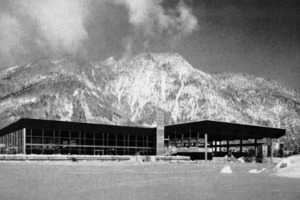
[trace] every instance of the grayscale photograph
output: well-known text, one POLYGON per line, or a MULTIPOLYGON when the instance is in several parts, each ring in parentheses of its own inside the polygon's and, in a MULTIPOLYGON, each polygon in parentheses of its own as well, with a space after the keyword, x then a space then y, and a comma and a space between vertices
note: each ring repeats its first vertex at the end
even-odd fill
POLYGON ((0 0, 0 200, 212 200, 300 200, 300 0, 0 0))

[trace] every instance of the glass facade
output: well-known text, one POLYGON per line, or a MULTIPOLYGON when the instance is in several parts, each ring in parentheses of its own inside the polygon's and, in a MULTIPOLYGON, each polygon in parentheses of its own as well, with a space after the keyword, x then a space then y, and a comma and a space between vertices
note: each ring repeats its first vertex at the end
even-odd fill
MULTIPOLYGON (((167 134, 166 136, 165 143, 165 147, 175 147, 179 148, 186 147, 204 147, 204 136, 203 134, 195 133, 192 134, 190 133, 175 134, 177 133, 173 134, 167 134)), ((212 142, 208 142, 209 147, 211 143, 212 142)))
POLYGON ((24 141, 23 140, 23 134, 24 134, 22 130, 17 130, 17 131, 1 136, 0 137, 0 145, 1 143, 0 149, 0 153, 3 154, 19 154, 24 153, 23 150, 24 141))
POLYGON ((110 133, 86 131, 51 130, 43 129, 34 129, 26 128, 26 154, 64 154, 87 155, 155 155, 155 136, 152 134, 130 134, 110 133))

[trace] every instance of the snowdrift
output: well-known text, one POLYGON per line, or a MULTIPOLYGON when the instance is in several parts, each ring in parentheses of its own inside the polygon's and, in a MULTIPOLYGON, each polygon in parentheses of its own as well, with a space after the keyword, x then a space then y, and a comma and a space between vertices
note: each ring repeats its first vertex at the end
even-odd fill
POLYGON ((271 171, 271 174, 273 174, 277 176, 284 177, 296 178, 300 178, 300 155, 297 155, 282 159, 271 171))

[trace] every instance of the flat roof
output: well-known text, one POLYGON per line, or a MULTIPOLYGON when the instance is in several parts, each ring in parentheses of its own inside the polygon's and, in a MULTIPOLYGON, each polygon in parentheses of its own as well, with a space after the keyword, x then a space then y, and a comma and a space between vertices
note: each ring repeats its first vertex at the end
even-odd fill
POLYGON ((4 135, 24 128, 40 129, 59 130, 82 131, 89 132, 107 132, 111 133, 111 132, 128 134, 130 133, 143 135, 144 134, 155 134, 156 132, 156 128, 131 127, 130 126, 108 125, 103 124, 83 123, 79 122, 61 121, 50 120, 36 119, 23 118, 7 126, 0 130, 0 135, 4 135))
MULTIPOLYGON (((274 128, 261 126, 250 125, 216 121, 206 120, 198 121, 186 123, 172 125, 168 125, 164 127, 165 135, 175 134, 189 133, 190 130, 193 134, 198 133, 202 134, 207 133, 209 141, 216 140, 226 140, 249 139, 276 138, 281 137, 285 135, 285 129, 274 128)), ((58 130, 62 130, 94 132, 110 132, 129 134, 129 133, 138 134, 152 134, 156 135, 156 128, 146 127, 136 127, 113 125, 86 123, 63 121, 36 119, 23 118, 7 126, 0 130, 0 135, 4 135, 24 128, 58 130)))
POLYGON ((241 124, 225 122, 214 121, 208 120, 204 120, 202 121, 198 121, 180 124, 172 125, 165 126, 165 134, 175 134, 175 132, 178 134, 187 133, 190 131, 193 133, 198 133, 202 134, 207 133, 209 141, 216 140, 225 140, 248 139, 252 139, 273 138, 277 138, 281 137, 285 135, 285 129, 274 128, 261 126, 241 124))

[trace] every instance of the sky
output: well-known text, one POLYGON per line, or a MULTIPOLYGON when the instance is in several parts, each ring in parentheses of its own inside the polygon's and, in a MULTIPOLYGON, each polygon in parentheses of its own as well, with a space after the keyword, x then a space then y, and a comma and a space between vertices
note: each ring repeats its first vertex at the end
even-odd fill
POLYGON ((175 52, 180 54, 194 67, 208 73, 217 72, 227 72, 246 73, 275 80, 300 93, 300 1, 294 0, 166 0, 11 0, 0 0, 0 68, 45 57, 70 57, 92 61, 98 61, 113 57, 117 59, 143 52, 175 52))

